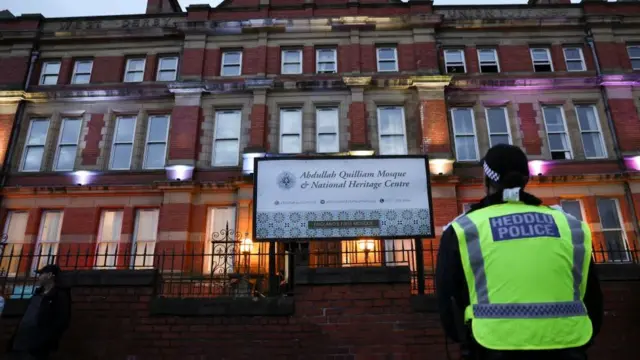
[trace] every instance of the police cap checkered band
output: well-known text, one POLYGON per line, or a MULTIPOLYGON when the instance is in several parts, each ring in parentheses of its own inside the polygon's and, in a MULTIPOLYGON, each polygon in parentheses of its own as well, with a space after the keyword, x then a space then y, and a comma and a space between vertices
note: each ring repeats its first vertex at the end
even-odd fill
POLYGON ((494 171, 488 166, 486 162, 484 162, 483 167, 485 175, 490 179, 495 182, 498 183, 500 179, 500 175, 494 171))
POLYGON ((505 180, 506 176, 511 173, 515 173, 520 174, 525 177, 529 176, 528 160, 526 154, 518 147, 507 144, 498 144, 489 149, 482 161, 483 171, 487 178, 496 183, 499 183, 510 180, 505 180))

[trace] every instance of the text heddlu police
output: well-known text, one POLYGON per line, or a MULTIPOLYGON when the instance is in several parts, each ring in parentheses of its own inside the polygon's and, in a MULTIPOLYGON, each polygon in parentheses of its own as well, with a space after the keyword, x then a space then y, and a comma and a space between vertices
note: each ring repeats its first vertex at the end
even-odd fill
POLYGON ((308 171, 301 174, 300 178, 312 180, 311 182, 305 182, 300 186, 303 188, 318 188, 322 189, 331 188, 371 188, 375 190, 381 187, 390 187, 394 188, 409 187, 411 182, 401 180, 408 174, 405 172, 393 172, 382 170, 375 172, 367 172, 359 170, 351 171, 340 171, 340 172, 324 170, 325 171, 308 171), (381 179, 381 181, 376 181, 376 179, 381 179))
POLYGON ((490 225, 494 241, 498 241, 522 239, 537 237, 551 237, 560 238, 558 227, 553 216, 548 214, 535 212, 530 212, 526 213, 512 214, 490 218, 490 225))

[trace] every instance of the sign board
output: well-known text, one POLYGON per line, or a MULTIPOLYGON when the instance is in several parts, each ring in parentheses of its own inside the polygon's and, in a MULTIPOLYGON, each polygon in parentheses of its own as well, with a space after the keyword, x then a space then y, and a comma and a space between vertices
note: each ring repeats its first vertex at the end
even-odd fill
POLYGON ((381 156, 377 157, 324 157, 302 158, 259 158, 255 160, 254 205, 254 224, 253 233, 256 241, 277 241, 319 239, 330 239, 343 240, 363 238, 409 238, 434 236, 428 160, 426 156, 381 156))

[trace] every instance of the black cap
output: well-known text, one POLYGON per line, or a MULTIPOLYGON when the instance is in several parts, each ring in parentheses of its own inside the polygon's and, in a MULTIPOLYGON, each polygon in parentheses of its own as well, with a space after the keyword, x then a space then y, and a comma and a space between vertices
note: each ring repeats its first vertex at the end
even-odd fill
POLYGON ((528 180, 529 174, 528 160, 526 154, 518 147, 506 144, 498 144, 489 149, 482 161, 483 170, 487 178, 491 179, 492 182, 507 188, 511 187, 524 186, 528 180), (519 185, 518 182, 524 182, 519 185))
POLYGON ((48 264, 50 265, 46 265, 39 270, 38 269, 37 274, 50 273, 51 273, 56 276, 60 273, 61 270, 59 266, 54 264, 48 264))

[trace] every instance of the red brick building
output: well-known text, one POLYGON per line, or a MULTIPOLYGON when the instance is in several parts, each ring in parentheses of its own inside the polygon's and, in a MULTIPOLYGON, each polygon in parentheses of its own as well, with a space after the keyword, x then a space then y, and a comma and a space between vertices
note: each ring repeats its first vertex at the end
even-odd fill
MULTIPOLYGON (((432 1, 355 1, 226 0, 214 9, 207 5, 190 6, 183 12, 176 0, 148 0, 147 14, 80 18, 45 18, 38 14, 0 17, 0 159, 3 165, 1 215, 8 248, 25 253, 67 254, 81 252, 84 266, 127 267, 123 253, 138 252, 140 262, 166 250, 212 253, 211 236, 227 226, 250 239, 252 225, 252 159, 259 154, 342 154, 371 149, 377 154, 430 154, 434 213, 438 230, 484 194, 477 160, 492 144, 507 142, 523 147, 532 161, 531 191, 550 204, 560 204, 592 226, 599 262, 633 262, 638 236, 640 145, 640 3, 632 1, 605 2, 531 1, 529 5, 479 6, 433 6, 432 1)), ((359 249, 356 243, 344 241, 341 245, 312 243, 309 264, 348 264, 349 249, 359 249), (329 261, 312 254, 330 249, 329 261)), ((212 259, 179 259, 164 268, 179 272, 191 267, 210 271, 212 259)), ((374 242, 375 250, 413 246, 412 239, 374 242)), ((266 271, 269 261, 258 255, 251 262, 256 271, 266 271)), ((245 244, 255 253, 267 253, 269 245, 245 244)), ((437 239, 424 239, 425 252, 437 247, 437 239)), ((432 269, 431 253, 423 262, 428 274, 432 269)), ((11 272, 31 266, 14 264, 11 272)), ((286 251, 278 244, 275 253, 286 251)))

